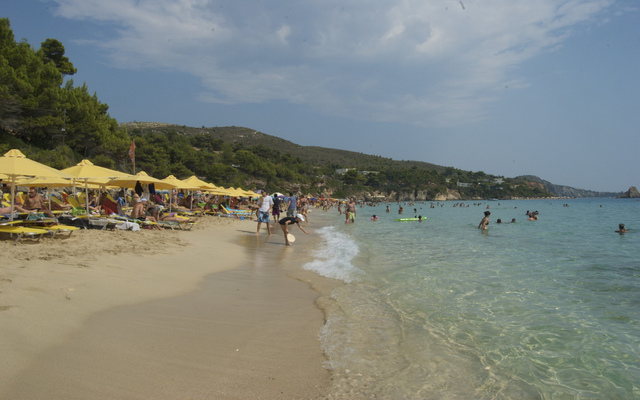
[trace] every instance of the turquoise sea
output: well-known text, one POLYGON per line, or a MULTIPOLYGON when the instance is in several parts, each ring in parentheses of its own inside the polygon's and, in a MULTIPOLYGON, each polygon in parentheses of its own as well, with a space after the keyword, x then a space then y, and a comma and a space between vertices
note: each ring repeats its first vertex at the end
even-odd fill
POLYGON ((423 222, 398 222, 398 203, 385 203, 376 207, 358 208, 357 223, 347 225, 333 208, 323 218, 328 225, 313 232, 320 242, 303 268, 345 283, 322 295, 327 321, 320 336, 334 384, 329 398, 434 399, 640 399, 640 202, 632 199, 599 199, 462 202, 469 207, 454 207, 455 202, 442 202, 432 209, 429 203, 403 204, 405 218, 420 214, 428 219, 423 222), (491 213, 488 233, 483 234, 476 228, 488 205, 491 213), (528 221, 525 211, 539 211, 538 221, 528 221), (632 231, 623 235, 614 232, 622 222, 632 231), (496 224, 498 218, 516 223, 496 224), (374 213, 379 216, 378 222, 369 220, 374 213))

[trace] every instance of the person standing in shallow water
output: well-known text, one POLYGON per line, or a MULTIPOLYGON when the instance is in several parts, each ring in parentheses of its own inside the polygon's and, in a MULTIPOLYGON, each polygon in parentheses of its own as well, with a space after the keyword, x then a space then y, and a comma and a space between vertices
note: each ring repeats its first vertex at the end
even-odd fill
POLYGON ((625 227, 625 225, 623 224, 619 224, 619 230, 614 231, 617 233, 627 233, 628 231, 625 227))
POLYGON ((300 226, 299 222, 304 222, 305 220, 301 214, 298 214, 294 217, 286 217, 278 221, 284 234, 285 242, 287 246, 291 246, 288 236, 289 232, 288 228, 290 224, 295 224, 306 234, 310 234, 301 226, 300 226))
POLYGON ((258 221, 256 234, 260 233, 261 224, 264 222, 267 226, 268 234, 271 235, 271 229, 269 221, 269 213, 273 207, 273 198, 267 195, 266 189, 262 189, 261 192, 262 196, 259 210, 258 211, 258 221))
POLYGON ((484 217, 479 224, 478 227, 480 229, 485 232, 488 228, 489 221, 490 211, 485 211, 484 213, 484 217))
POLYGON ((345 209, 345 217, 346 215, 345 223, 347 224, 351 223, 355 223, 356 213, 356 202, 354 197, 351 197, 350 201, 346 204, 345 209))

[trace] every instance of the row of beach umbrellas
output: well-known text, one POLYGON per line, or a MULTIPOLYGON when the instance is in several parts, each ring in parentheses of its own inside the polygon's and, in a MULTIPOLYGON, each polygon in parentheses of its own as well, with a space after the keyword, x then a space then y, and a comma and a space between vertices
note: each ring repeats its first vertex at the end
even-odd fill
POLYGON ((160 190, 169 189, 199 190, 215 195, 221 195, 233 197, 256 197, 255 193, 241 189, 219 187, 201 180, 194 175, 182 181, 171 175, 162 180, 150 176, 143 171, 133 175, 95 165, 88 160, 84 160, 74 166, 61 170, 55 169, 27 158, 24 154, 17 149, 13 149, 4 154, 0 159, 0 179, 11 181, 11 220, 13 220, 13 212, 15 205, 15 186, 53 187, 62 187, 75 186, 76 182, 84 183, 86 206, 88 210, 88 189, 98 187, 119 187, 134 188, 137 183, 144 184, 154 184, 155 188, 160 190))

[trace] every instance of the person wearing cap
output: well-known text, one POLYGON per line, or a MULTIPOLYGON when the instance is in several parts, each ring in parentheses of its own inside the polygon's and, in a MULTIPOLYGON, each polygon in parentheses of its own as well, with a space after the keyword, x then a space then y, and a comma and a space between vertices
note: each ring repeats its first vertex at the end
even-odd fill
POLYGON ((145 218, 146 207, 147 203, 147 199, 143 197, 141 198, 139 197, 135 200, 136 202, 133 207, 130 214, 131 218, 136 219, 144 220, 145 218))
POLYGON ((484 214, 484 218, 483 218, 478 226, 478 228, 484 231, 488 229, 489 219, 490 211, 485 211, 484 214))
POLYGON ((303 215, 298 213, 295 217, 287 217, 283 218, 278 221, 283 231, 285 239, 286 245, 290 246, 291 244, 288 239, 288 233, 289 235, 288 226, 294 222, 305 234, 309 234, 309 232, 305 231, 299 223, 300 222, 304 222, 305 220, 303 215))
MULTIPOLYGON (((131 218, 134 219, 141 220, 139 221, 157 222, 157 220, 154 216, 146 215, 147 205, 148 207, 148 200, 144 197, 139 198, 137 204, 133 208, 131 212, 131 218)), ((161 226, 156 225, 152 226, 157 229, 162 230, 161 226)))

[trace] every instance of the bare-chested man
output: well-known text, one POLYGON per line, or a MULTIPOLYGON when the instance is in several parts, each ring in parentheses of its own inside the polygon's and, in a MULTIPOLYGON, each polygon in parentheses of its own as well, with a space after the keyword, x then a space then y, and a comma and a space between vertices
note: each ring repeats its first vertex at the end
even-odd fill
POLYGON ((41 212, 45 213, 48 217, 53 217, 53 215, 49 209, 40 195, 36 191, 35 187, 29 187, 29 193, 24 202, 23 208, 30 211, 41 212))
MULTIPOLYGON (((156 224, 157 220, 154 216, 146 215, 148 204, 148 200, 143 197, 138 200, 138 202, 133 208, 131 212, 131 218, 143 221, 154 222, 156 224)), ((163 229, 157 225, 153 225, 154 228, 159 230, 163 229)))
POLYGON ((346 204, 345 209, 345 214, 346 218, 345 223, 353 223, 355 222, 356 212, 356 202, 354 197, 351 197, 348 203, 346 204))

